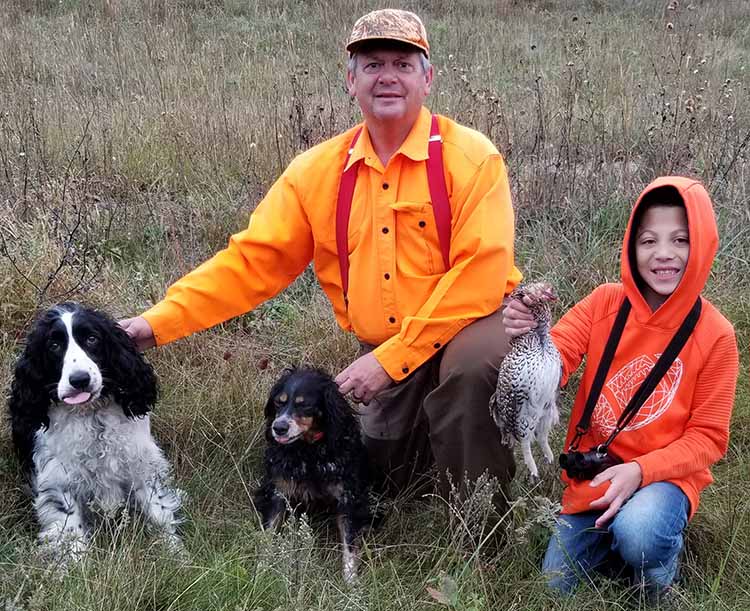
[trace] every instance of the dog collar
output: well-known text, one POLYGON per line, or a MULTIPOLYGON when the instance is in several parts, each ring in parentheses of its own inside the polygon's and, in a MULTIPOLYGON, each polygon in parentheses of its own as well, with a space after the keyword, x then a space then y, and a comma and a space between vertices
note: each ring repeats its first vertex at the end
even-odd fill
POLYGON ((317 431, 310 433, 305 433, 304 439, 309 443, 314 443, 322 439, 324 435, 323 431, 317 431))

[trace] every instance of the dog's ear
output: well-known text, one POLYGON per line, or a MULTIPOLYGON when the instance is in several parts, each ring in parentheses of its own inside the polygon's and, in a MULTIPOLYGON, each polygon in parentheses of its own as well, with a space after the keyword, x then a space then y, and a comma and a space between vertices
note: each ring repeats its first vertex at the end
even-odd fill
POLYGON ((44 321, 40 320, 35 325, 27 338, 24 351, 16 363, 8 404, 14 447, 25 470, 32 470, 32 453, 35 433, 38 429, 49 425, 48 408, 51 402, 50 389, 45 373, 48 365, 44 358, 47 327, 44 321))
POLYGON ((158 396, 158 381, 152 366, 137 349, 135 344, 125 331, 113 321, 107 320, 107 328, 110 338, 106 368, 108 377, 112 378, 113 394, 115 399, 121 406, 128 417, 142 416, 148 413, 156 403, 158 396))
POLYGON ((288 368, 283 371, 281 376, 275 383, 269 393, 267 401, 264 410, 264 415, 267 421, 270 422, 276 417, 276 406, 274 402, 274 398, 281 393, 288 380, 295 372, 293 368, 288 368))
POLYGON ((353 411, 346 399, 341 393, 336 382, 332 379, 328 378, 325 382, 323 394, 325 404, 324 408, 325 430, 327 435, 331 438, 335 438, 344 433, 350 420, 353 411))
POLYGON ((275 409, 274 398, 277 394, 280 389, 278 382, 277 382, 269 393, 264 409, 264 417, 268 422, 272 421, 275 417, 276 410, 275 409))

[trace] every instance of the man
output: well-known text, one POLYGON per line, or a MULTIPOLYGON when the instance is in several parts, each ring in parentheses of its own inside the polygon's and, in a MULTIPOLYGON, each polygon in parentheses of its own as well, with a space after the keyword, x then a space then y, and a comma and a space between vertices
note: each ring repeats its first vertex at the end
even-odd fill
POLYGON ((165 298, 141 316, 120 323, 142 348, 164 344, 246 312, 285 289, 313 259, 318 280, 330 300, 340 327, 355 333, 362 343, 361 355, 335 378, 341 391, 364 405, 362 423, 368 452, 395 490, 403 489, 436 463, 447 495, 447 471, 460 489, 486 471, 507 485, 514 473, 513 459, 490 418, 488 404, 508 342, 497 309, 521 278, 513 263, 513 214, 504 162, 492 143, 482 135, 441 116, 431 137, 432 115, 423 105, 433 82, 426 31, 419 17, 407 11, 388 9, 371 12, 357 21, 346 48, 350 54, 346 85, 362 110, 364 124, 320 144, 295 158, 252 214, 248 228, 231 237, 228 247, 170 287, 165 298), (436 198, 434 191, 442 187, 448 197, 436 198), (442 174, 434 185, 428 170, 442 174), (439 155, 444 156, 442 164, 429 163, 439 155))

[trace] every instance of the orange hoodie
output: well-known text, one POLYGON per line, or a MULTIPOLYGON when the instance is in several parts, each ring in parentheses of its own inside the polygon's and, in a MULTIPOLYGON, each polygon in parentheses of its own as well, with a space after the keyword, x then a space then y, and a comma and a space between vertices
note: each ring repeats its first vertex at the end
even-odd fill
MULTIPOLYGON (((570 444, 616 315, 626 294, 632 308, 588 429, 578 448, 583 452, 607 439, 622 411, 682 322, 705 285, 718 245, 718 233, 710 197, 700 182, 681 177, 663 177, 652 182, 639 197, 633 209, 624 238, 621 260, 622 283, 601 285, 564 315, 552 331, 552 337, 562 356, 565 382, 587 354, 587 361, 570 419, 565 450, 570 444), (686 269, 678 287, 658 309, 652 312, 637 286, 628 253, 635 213, 645 194, 653 189, 668 185, 676 187, 685 203, 689 228, 690 250, 686 269)), ((626 462, 637 461, 642 469, 642 487, 657 481, 669 481, 680 487, 690 500, 690 518, 697 509, 700 493, 713 480, 708 467, 725 454, 738 370, 738 355, 733 327, 706 298, 702 298, 702 312, 695 329, 675 361, 631 422, 613 441, 610 450, 626 462)), ((567 485, 563 493, 563 513, 571 514, 591 510, 589 503, 605 494, 609 481, 593 489, 587 481, 569 480, 563 472, 563 480, 567 485)))

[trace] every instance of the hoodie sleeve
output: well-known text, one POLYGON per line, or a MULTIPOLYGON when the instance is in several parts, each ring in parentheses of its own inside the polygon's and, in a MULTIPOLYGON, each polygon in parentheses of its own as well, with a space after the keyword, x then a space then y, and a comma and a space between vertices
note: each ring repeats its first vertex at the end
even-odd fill
POLYGON ((651 452, 634 459, 642 469, 642 487, 653 482, 681 478, 708 467, 720 459, 726 453, 729 434, 729 424, 733 407, 739 366, 737 349, 734 333, 721 336, 712 347, 705 365, 698 375, 690 416, 682 436, 665 447, 651 452))
POLYGON ((567 312, 552 329, 551 334, 554 343, 561 355, 563 366, 563 374, 560 386, 565 386, 569 378, 579 366, 584 356, 588 351, 589 340, 591 336, 592 322, 594 318, 594 304, 597 298, 597 290, 595 290, 567 312))

